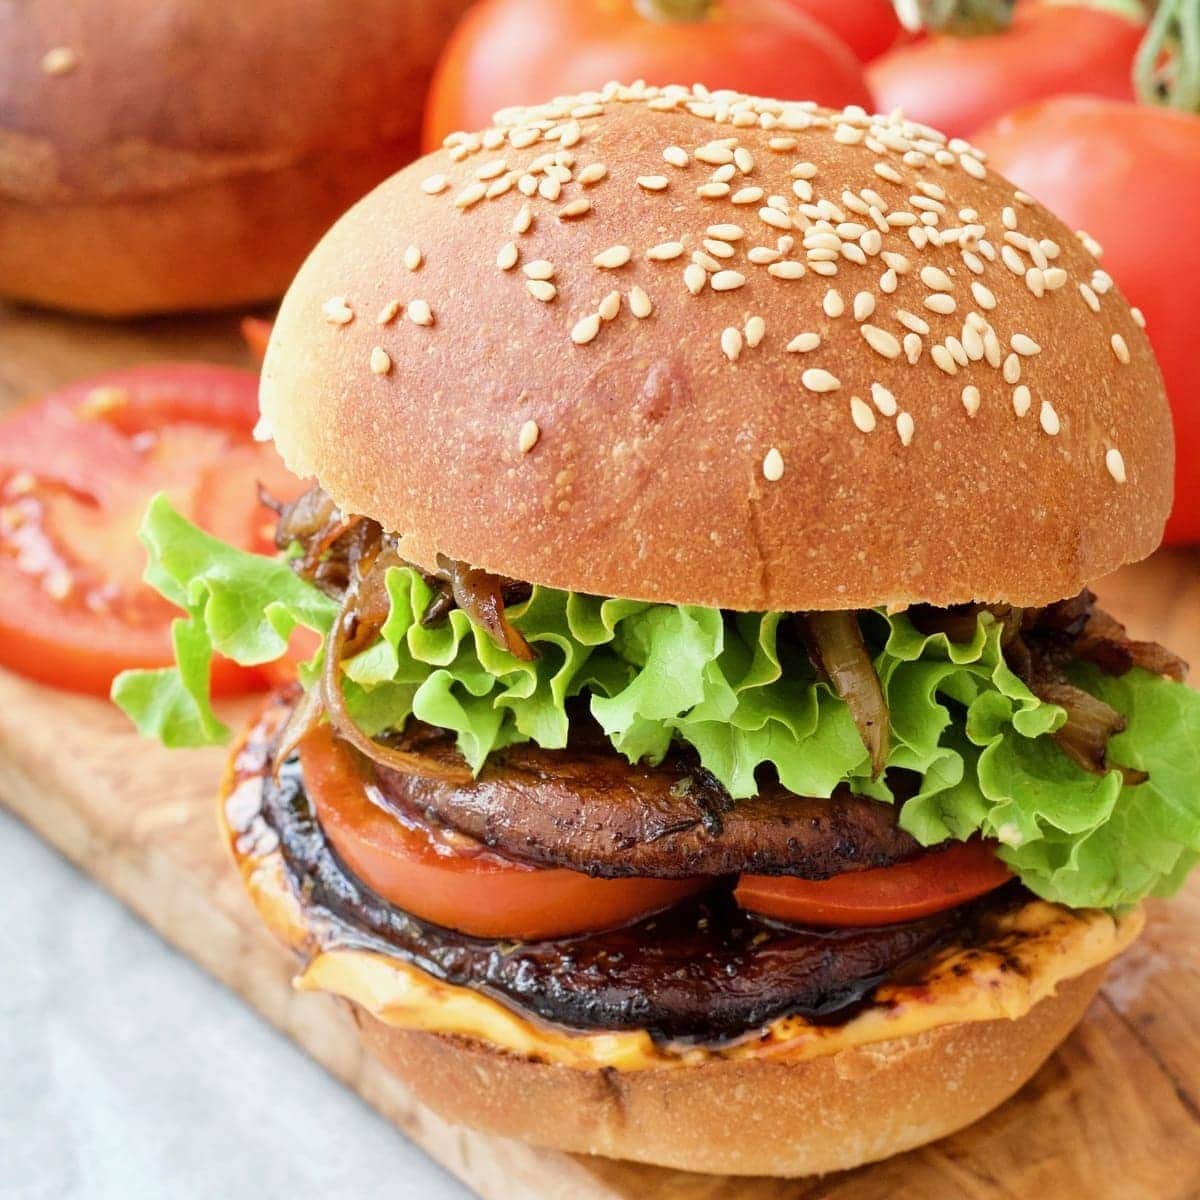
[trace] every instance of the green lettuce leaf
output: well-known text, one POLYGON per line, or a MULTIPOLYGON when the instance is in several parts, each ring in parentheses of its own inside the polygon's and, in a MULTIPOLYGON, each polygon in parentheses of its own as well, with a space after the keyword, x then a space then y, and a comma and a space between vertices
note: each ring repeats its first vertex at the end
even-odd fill
MULTIPOLYGON (((757 768, 768 763, 789 791, 827 796, 840 784, 885 801, 893 799, 886 781, 871 778, 870 761, 846 705, 818 680, 795 639, 778 636, 786 614, 732 614, 710 609, 601 598, 535 587, 529 599, 507 615, 538 653, 525 663, 500 648, 459 609, 432 628, 420 624, 434 593, 418 571, 393 567, 385 577, 391 609, 377 641, 343 664, 343 682, 350 714, 371 734, 402 727, 410 716, 451 731, 473 771, 503 746, 524 742, 561 749, 568 737, 567 701, 581 695, 616 749, 633 761, 659 761, 674 741, 688 744, 735 799, 755 794, 757 768)), ((888 765, 917 773, 921 786, 901 811, 901 824, 924 845, 979 835, 1000 840, 1004 858, 1036 894, 1075 906, 1118 906, 1173 889, 1200 855, 1200 696, 1181 685, 1135 670, 1117 679, 1080 665, 1073 681, 1126 715, 1129 727, 1111 743, 1114 761, 1150 772, 1150 782, 1128 788, 1118 772, 1091 775, 1063 754, 1049 736, 1066 718, 1061 708, 1040 701, 1004 662, 999 625, 984 612, 969 643, 922 633, 902 614, 871 613, 864 623, 893 721, 888 765)), ((281 562, 230 549, 189 525, 160 497, 148 511, 141 535, 151 555, 146 579, 188 613, 175 627, 177 669, 123 674, 114 687, 114 699, 142 729, 175 746, 217 741, 226 735, 209 702, 207 675, 213 651, 245 664, 263 663, 282 654, 294 624, 327 633, 337 606, 281 562)))

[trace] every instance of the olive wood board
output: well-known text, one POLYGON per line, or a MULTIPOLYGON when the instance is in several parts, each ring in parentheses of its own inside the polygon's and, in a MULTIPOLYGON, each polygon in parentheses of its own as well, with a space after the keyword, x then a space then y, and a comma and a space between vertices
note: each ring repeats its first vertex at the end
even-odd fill
MULTIPOLYGON (((811 1200, 1194 1200, 1200 1188, 1200 876, 1173 902, 1151 904, 1147 932, 1114 968, 1081 1025, 1017 1096, 978 1124, 933 1145, 845 1174, 797 1181, 716 1178, 540 1150, 453 1126, 416 1103, 401 1084, 362 1054, 351 1019, 333 998, 292 991, 294 961, 264 933, 218 840, 213 796, 224 757, 220 749, 174 754, 138 739, 117 712, 99 700, 57 692, 0 671, 0 801, 148 922, 167 940, 229 986, 459 1178, 489 1200, 811 1200)), ((109 325, 0 309, 0 409, 45 388, 112 367, 154 359, 196 358, 249 364, 229 317, 109 325)), ((1140 637, 1156 637, 1200 666, 1200 552, 1171 550, 1102 582, 1101 598, 1140 637)))

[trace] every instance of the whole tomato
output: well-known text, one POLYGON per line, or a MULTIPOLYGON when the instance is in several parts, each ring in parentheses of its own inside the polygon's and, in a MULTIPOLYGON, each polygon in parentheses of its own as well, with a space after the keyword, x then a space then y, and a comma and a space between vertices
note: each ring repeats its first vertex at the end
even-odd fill
POLYGON ((969 137, 982 125, 1025 103, 1064 93, 1079 93, 1128 100, 1133 98, 1132 66, 1145 25, 1133 17, 1085 4, 1053 3, 1043 0, 1023 0, 1017 6, 1010 25, 998 32, 961 35, 935 33, 914 44, 900 47, 873 62, 866 73, 880 111, 903 110, 906 116, 954 136, 969 137))
POLYGON ((1131 302, 1145 313, 1148 333, 1162 367, 1172 405, 1177 439, 1176 502, 1167 530, 1167 542, 1200 541, 1200 374, 1197 370, 1196 312, 1200 312, 1200 249, 1193 234, 1200 211, 1200 115, 1087 97, 1061 97, 1020 108, 976 135, 975 141, 989 154, 992 165, 1076 228, 1086 230, 1103 246, 1102 262, 1131 302))
POLYGON ((852 104, 873 107, 857 56, 835 35, 801 11, 789 0, 578 0, 482 0, 465 15, 442 56, 428 97, 424 140, 427 150, 437 147, 449 132, 485 128, 496 111, 507 106, 539 103, 558 95, 597 89, 612 79, 627 83, 641 79, 652 85, 699 83, 785 99, 813 100, 836 108, 852 104))
POLYGON ((839 36, 864 63, 872 61, 907 38, 891 0, 790 0, 792 6, 812 17, 839 36))

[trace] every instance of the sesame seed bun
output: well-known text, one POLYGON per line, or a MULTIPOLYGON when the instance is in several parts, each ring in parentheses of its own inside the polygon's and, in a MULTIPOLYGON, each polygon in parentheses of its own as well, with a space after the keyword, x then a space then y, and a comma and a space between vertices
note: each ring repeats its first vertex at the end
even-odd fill
POLYGON ((349 17, 339 5, 292 5, 275 0, 240 5, 199 0, 163 0, 149 15, 144 0, 27 0, 0 13, 0 296, 107 316, 250 304, 279 297, 307 252, 344 208, 417 153, 422 99, 436 56, 467 0, 363 0, 349 17))
POLYGON ((286 296, 264 366, 262 413, 290 467, 318 479, 341 505, 403 535, 403 554, 428 568, 440 553, 510 577, 590 593, 748 610, 790 610, 983 601, 1038 605, 1075 593, 1085 583, 1155 548, 1170 504, 1173 438, 1160 374, 1139 321, 1082 240, 986 166, 972 147, 902 121, 724 94, 611 86, 599 93, 499 115, 497 128, 462 136, 395 176, 349 212, 317 247, 286 296))

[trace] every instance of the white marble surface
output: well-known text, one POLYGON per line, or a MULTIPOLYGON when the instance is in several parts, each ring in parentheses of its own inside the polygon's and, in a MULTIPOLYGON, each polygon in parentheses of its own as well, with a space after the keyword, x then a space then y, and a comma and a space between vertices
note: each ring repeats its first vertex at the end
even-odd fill
POLYGON ((306 1056, 0 809, 0 1197, 24 1200, 273 1199, 299 1200, 315 1196, 468 1200, 469 1193, 306 1056))

